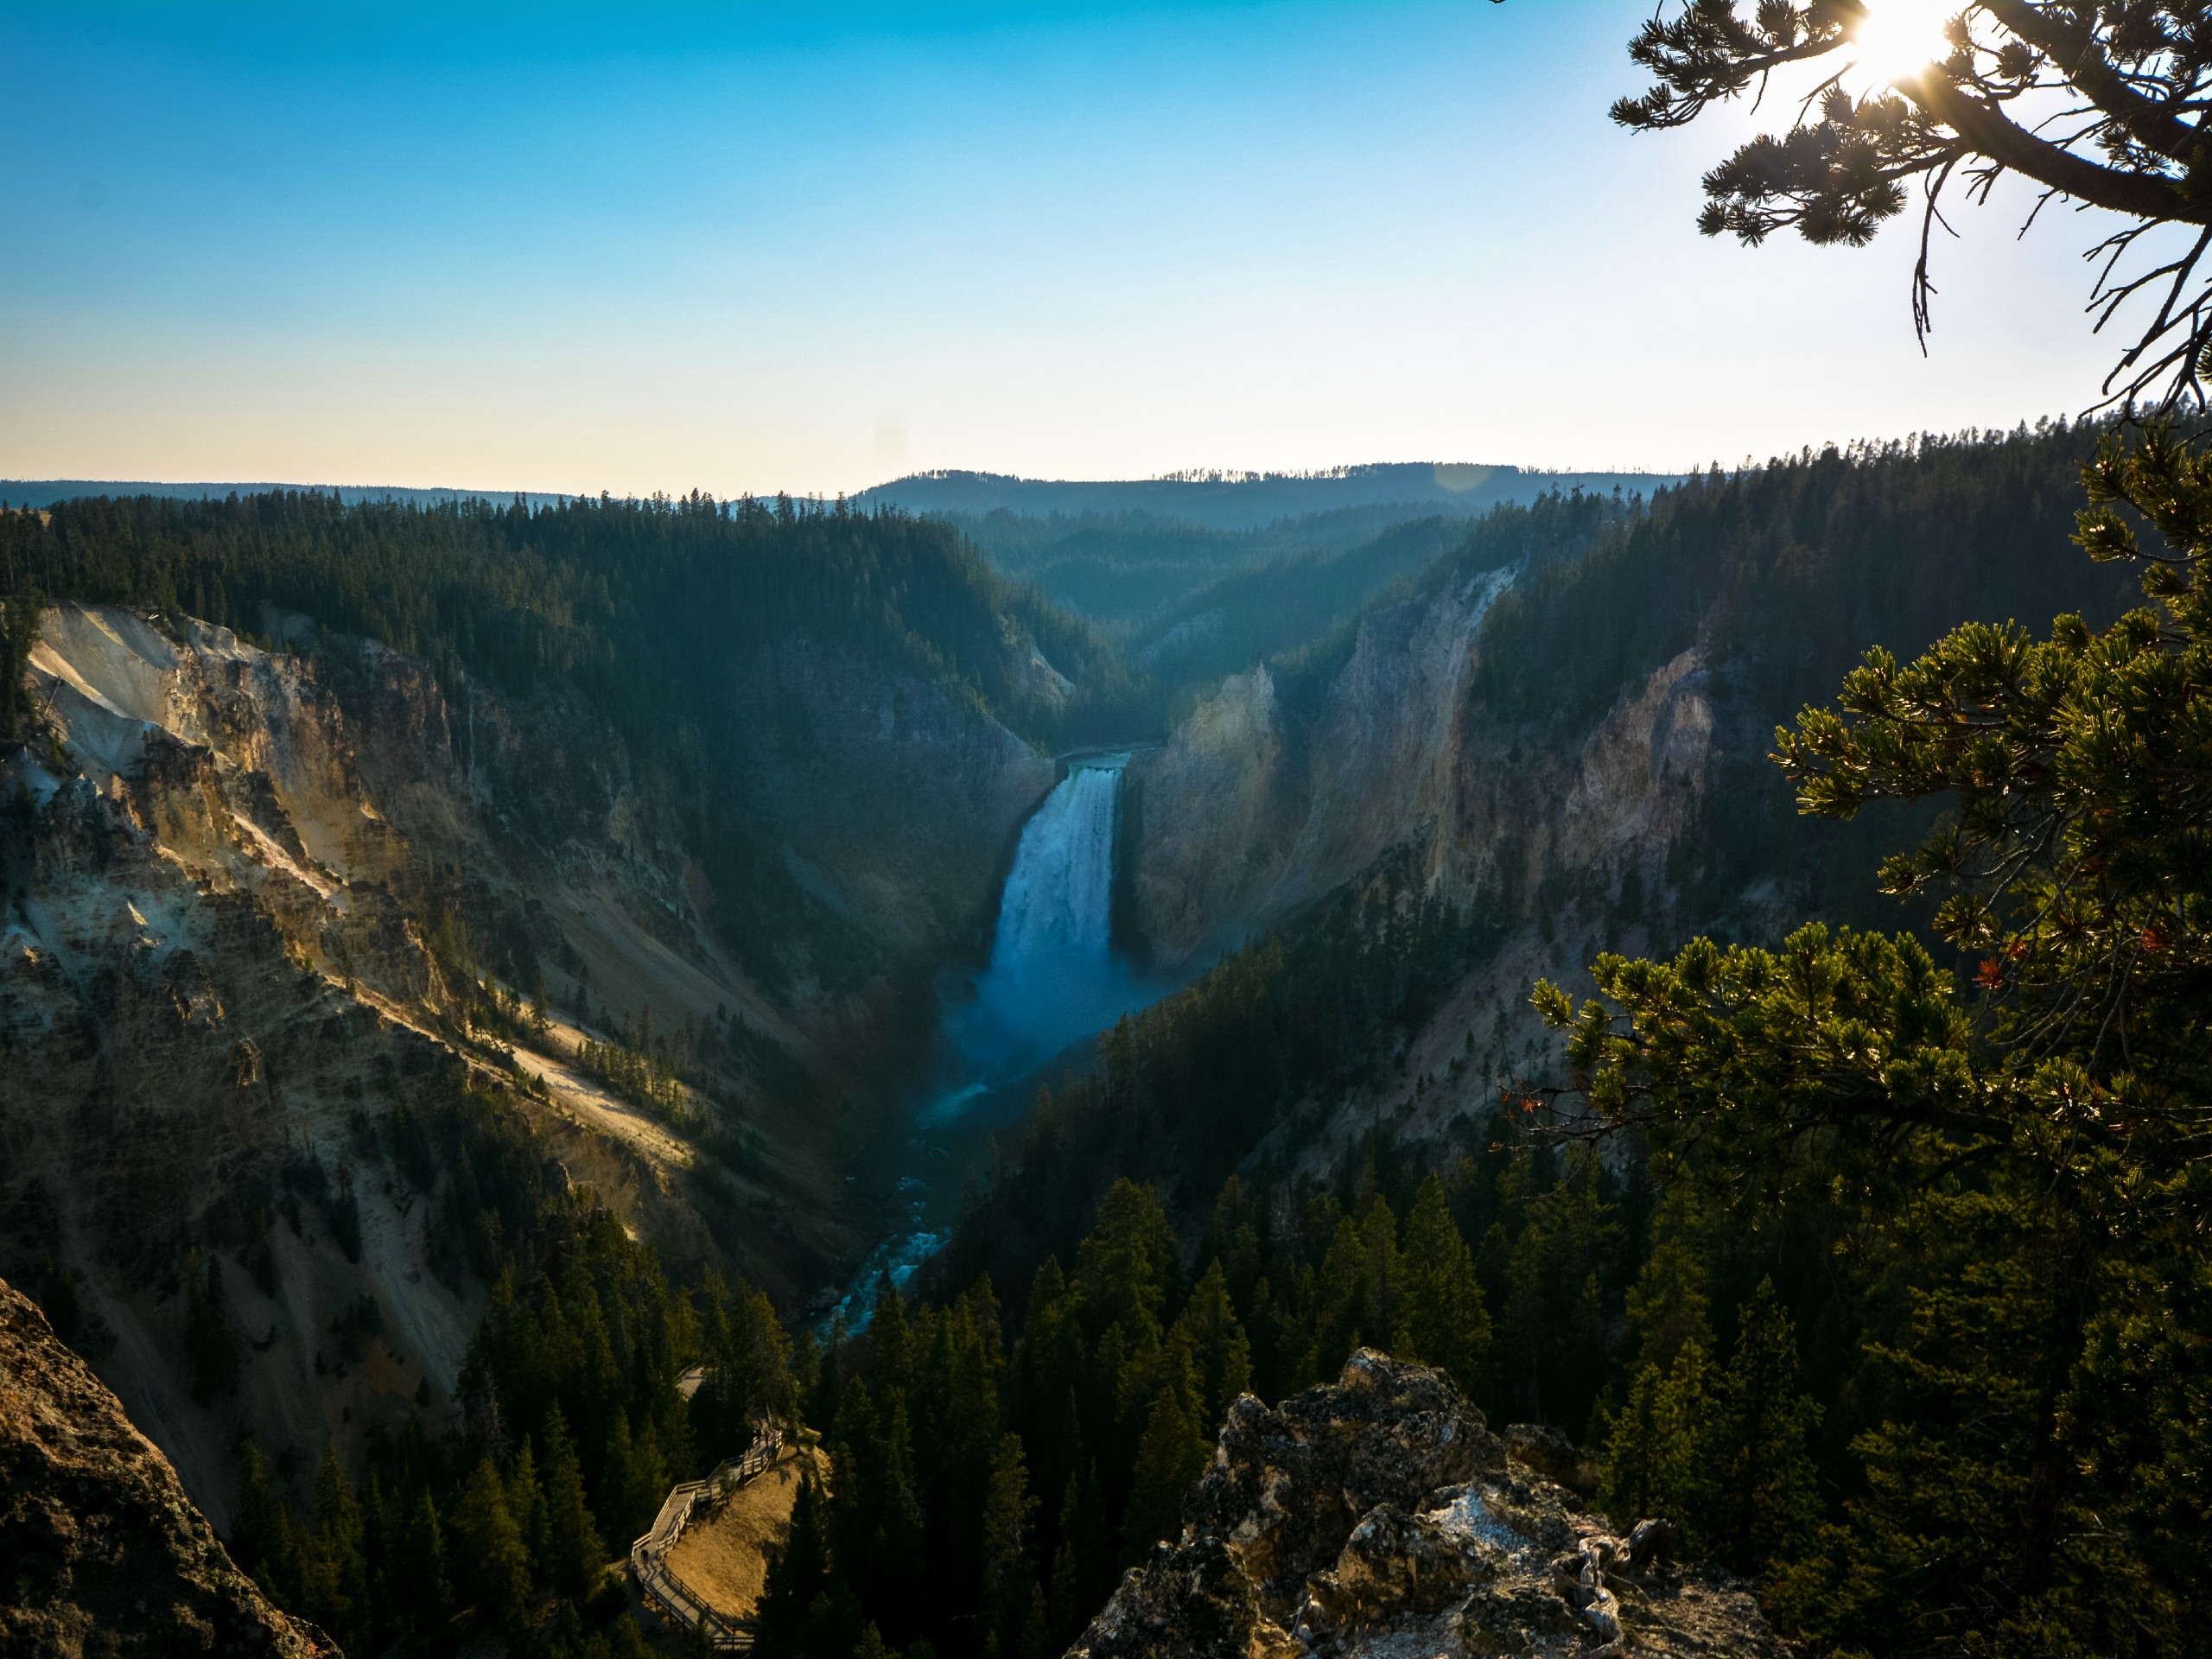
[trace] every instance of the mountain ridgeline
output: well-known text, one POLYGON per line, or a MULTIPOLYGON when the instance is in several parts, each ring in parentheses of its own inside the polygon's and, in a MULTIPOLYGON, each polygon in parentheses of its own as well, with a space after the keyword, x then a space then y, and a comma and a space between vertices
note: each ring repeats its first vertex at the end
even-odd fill
MULTIPOLYGON (((1741 1573, 1779 1628, 1820 1652, 2069 1651, 2182 1652, 2158 1631, 2196 1628, 2182 1484, 2126 1477, 2183 1422, 2202 1337, 2167 1294, 2202 1264, 2161 1232, 2131 1279, 2087 1198, 2077 1230, 2026 1210, 2035 1137, 1912 1150, 1923 1204, 1878 1205, 1888 1165, 1731 1164, 1745 1148, 1630 1121, 1611 1134, 1532 995, 1639 994, 1621 960, 1682 953, 1684 985, 1839 985, 1849 976, 1802 923, 1936 938, 1933 901, 1877 891, 1876 865, 1939 821, 1933 799, 1808 819, 1769 752, 1875 645, 1909 660, 1963 622, 2110 626, 2139 600, 2136 575, 2074 544, 2083 469, 2108 429, 2064 425, 1820 451, 1656 488, 1544 491, 1467 514, 1389 493, 1255 517, 1235 491, 1051 496, 962 478, 861 509, 704 500, 344 506, 321 496, 73 501, 0 519, 9 696, 5 1058, 57 1078, 67 1100, 0 1091, 16 1163, 0 1180, 0 1265, 94 1361, 278 1602, 346 1639, 437 1650, 478 1631, 580 1657, 638 1643, 591 1557, 775 1407, 823 1434, 834 1478, 802 1493, 758 1610, 777 1654, 1041 1655, 1204 1611, 1121 1571, 1216 1548, 1191 1491, 1232 1402, 1357 1383, 1366 1346, 1434 1367, 1466 1421, 1510 1423, 1484 1504, 1333 1518, 1311 1607, 1344 1614, 1332 1652, 1388 1636, 1345 1584, 1443 1527, 1459 1573, 1485 1548, 1624 1549, 1637 1520, 1663 1516, 1680 1552, 1741 1573), (815 1317, 884 1222, 843 1179, 939 1020, 932 976, 985 967, 1014 849, 1053 791, 1112 847, 1115 971, 1185 988, 1119 1022, 989 1149, 949 1244, 854 1338, 815 1317), (222 1174, 120 1219, 120 1190, 202 1124, 221 1126, 222 1174), (1094 745, 1129 751, 1111 792, 1046 757, 1094 745)), ((1583 1596, 1531 1554, 1497 1580, 1552 1585, 1541 1631, 1446 1622, 1465 1652, 1574 1650, 1603 1620, 1721 1653, 1770 1650, 1755 1614, 1668 1635, 1698 1576, 1597 1575, 1583 1596)), ((1243 1630, 1318 1652, 1306 1594, 1229 1543, 1243 1630)), ((1899 997, 2005 985, 2005 967, 1930 942, 1899 997)))

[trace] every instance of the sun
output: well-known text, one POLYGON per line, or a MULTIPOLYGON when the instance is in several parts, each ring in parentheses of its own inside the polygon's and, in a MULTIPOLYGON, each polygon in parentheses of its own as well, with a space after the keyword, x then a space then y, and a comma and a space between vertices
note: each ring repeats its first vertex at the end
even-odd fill
POLYGON ((1946 29, 1961 8, 1957 0, 1865 0, 1866 16, 1851 34, 1859 67, 1884 85, 1914 76, 1929 63, 1948 56, 1952 48, 1946 29))

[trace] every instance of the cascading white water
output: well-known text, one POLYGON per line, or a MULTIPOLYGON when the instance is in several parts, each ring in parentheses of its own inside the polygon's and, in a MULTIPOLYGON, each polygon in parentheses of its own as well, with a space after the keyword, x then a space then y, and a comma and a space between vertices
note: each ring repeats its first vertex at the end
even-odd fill
POLYGON ((1005 888, 988 983, 1014 984, 1047 966, 1083 970, 1106 961, 1109 944, 1114 844, 1121 776, 1119 769, 1085 766, 1071 770, 1025 826, 1005 888))
POLYGON ((898 1191, 908 1205, 909 1228, 884 1242, 836 1310, 849 1331, 865 1330, 878 1286, 885 1277, 901 1286, 944 1242, 950 1188, 940 1141, 976 1136, 974 1113, 1004 1122, 1007 1102, 1000 1091, 1016 1090, 1026 1071, 1046 1063, 1069 1045, 1154 1000, 1170 988, 1137 979, 1111 953, 1111 912, 1124 753, 1077 760, 1025 825, 1005 887, 988 967, 975 982, 973 1001, 956 1001, 946 1019, 950 1069, 912 1117, 898 1191))
POLYGON ((1022 833, 1003 893, 990 965, 976 982, 976 1000, 962 1047, 994 1065, 1049 1052, 1111 1021, 1136 1001, 1135 987, 1110 951, 1111 908, 1123 756, 1075 766, 1032 817, 1022 833))

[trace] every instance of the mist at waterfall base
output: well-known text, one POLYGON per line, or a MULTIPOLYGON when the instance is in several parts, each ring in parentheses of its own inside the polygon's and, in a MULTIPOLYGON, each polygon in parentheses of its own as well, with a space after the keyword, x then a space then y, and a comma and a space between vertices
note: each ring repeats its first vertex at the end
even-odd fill
POLYGON ((1078 760, 1025 823, 1005 885, 988 967, 967 982, 947 987, 942 1039, 929 1085, 919 1092, 885 1173, 894 1180, 904 1225, 874 1255, 837 1306, 852 1331, 864 1328, 882 1277, 901 1287, 944 1242, 970 1160, 990 1135, 1028 1110, 1039 1082, 1089 1066, 1088 1039, 1173 990, 1177 982, 1140 976, 1113 953, 1111 922, 1123 767, 1128 756, 1116 753, 1078 760))

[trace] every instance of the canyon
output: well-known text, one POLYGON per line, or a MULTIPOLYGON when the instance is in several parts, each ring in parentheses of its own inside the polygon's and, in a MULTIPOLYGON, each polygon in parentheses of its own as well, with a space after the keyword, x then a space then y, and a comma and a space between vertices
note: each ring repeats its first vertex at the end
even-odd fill
MULTIPOLYGON (((1953 588, 1902 580, 1896 551, 1823 563, 1778 533, 1746 555, 1715 531, 1685 553, 1610 507, 1590 517, 1611 540, 1478 535, 1313 640, 1203 683, 1152 726, 1141 698, 1096 702, 1116 665, 1074 630, 976 582, 995 609, 885 649, 825 626, 762 626, 719 656, 671 652, 651 684, 703 686, 694 704, 624 703, 581 675, 480 675, 264 601, 249 629, 165 605, 64 599, 41 610, 22 673, 34 715, 1 756, 0 1274, 32 1293, 219 1528, 230 1523, 238 1437, 251 1432, 296 1497, 326 1445, 357 1470, 377 1438, 468 1429, 470 1338, 545 1207, 588 1192, 686 1283, 709 1269, 760 1285, 796 1323, 864 1307, 869 1262, 902 1278, 941 1238, 989 1124, 950 1136, 976 1090, 1019 1114, 1041 1068, 1083 1068, 1091 1033, 1190 981, 1243 942, 1295 932, 1349 894, 1452 917, 1453 979, 1354 1081, 1304 1089, 1240 1161, 1331 1179, 1380 1128, 1407 1146, 1462 1142, 1509 1089, 1544 1080, 1554 1052, 1527 1004, 1537 977, 1575 984, 1600 950, 1661 950, 1696 931, 1767 940, 1809 908, 1842 915, 1869 887, 1871 834, 1808 830, 1765 757, 1775 724, 1834 683, 1834 653, 1792 652, 1761 608, 1821 607, 1905 650, 1967 607, 1953 588), (1048 741, 1083 717, 1104 747, 1048 741), (709 743, 694 722, 702 707, 733 711, 709 743)), ((1983 613, 2102 603, 2056 537, 2049 559, 1966 561, 1983 613)))
POLYGON ((27 675, 51 736, 0 763, 9 902, 0 936, 0 1245, 8 1274, 36 1288, 219 1522, 226 1516, 233 1436, 241 1427, 308 1459, 416 1416, 433 1432, 457 1420, 461 1369, 504 1240, 525 1232, 544 1193, 587 1185, 680 1267, 718 1266, 797 1300, 866 1245, 872 1219, 846 1201, 842 1169, 916 1023, 921 965, 978 937, 1004 844, 1053 775, 1028 744, 932 689, 796 641, 758 669, 811 724, 806 746, 766 740, 749 756, 788 868, 810 899, 893 966, 841 991, 823 987, 799 935, 795 988, 772 996, 731 958, 668 791, 576 698, 512 699, 472 683, 449 694, 423 663, 369 641, 319 635, 305 617, 272 618, 273 650, 179 614, 67 603, 45 612, 27 675), (652 1030, 682 1034, 695 1079, 649 1099, 609 1076, 604 1053, 652 1030), (899 802, 899 837, 856 836, 850 812, 874 797, 899 802))

